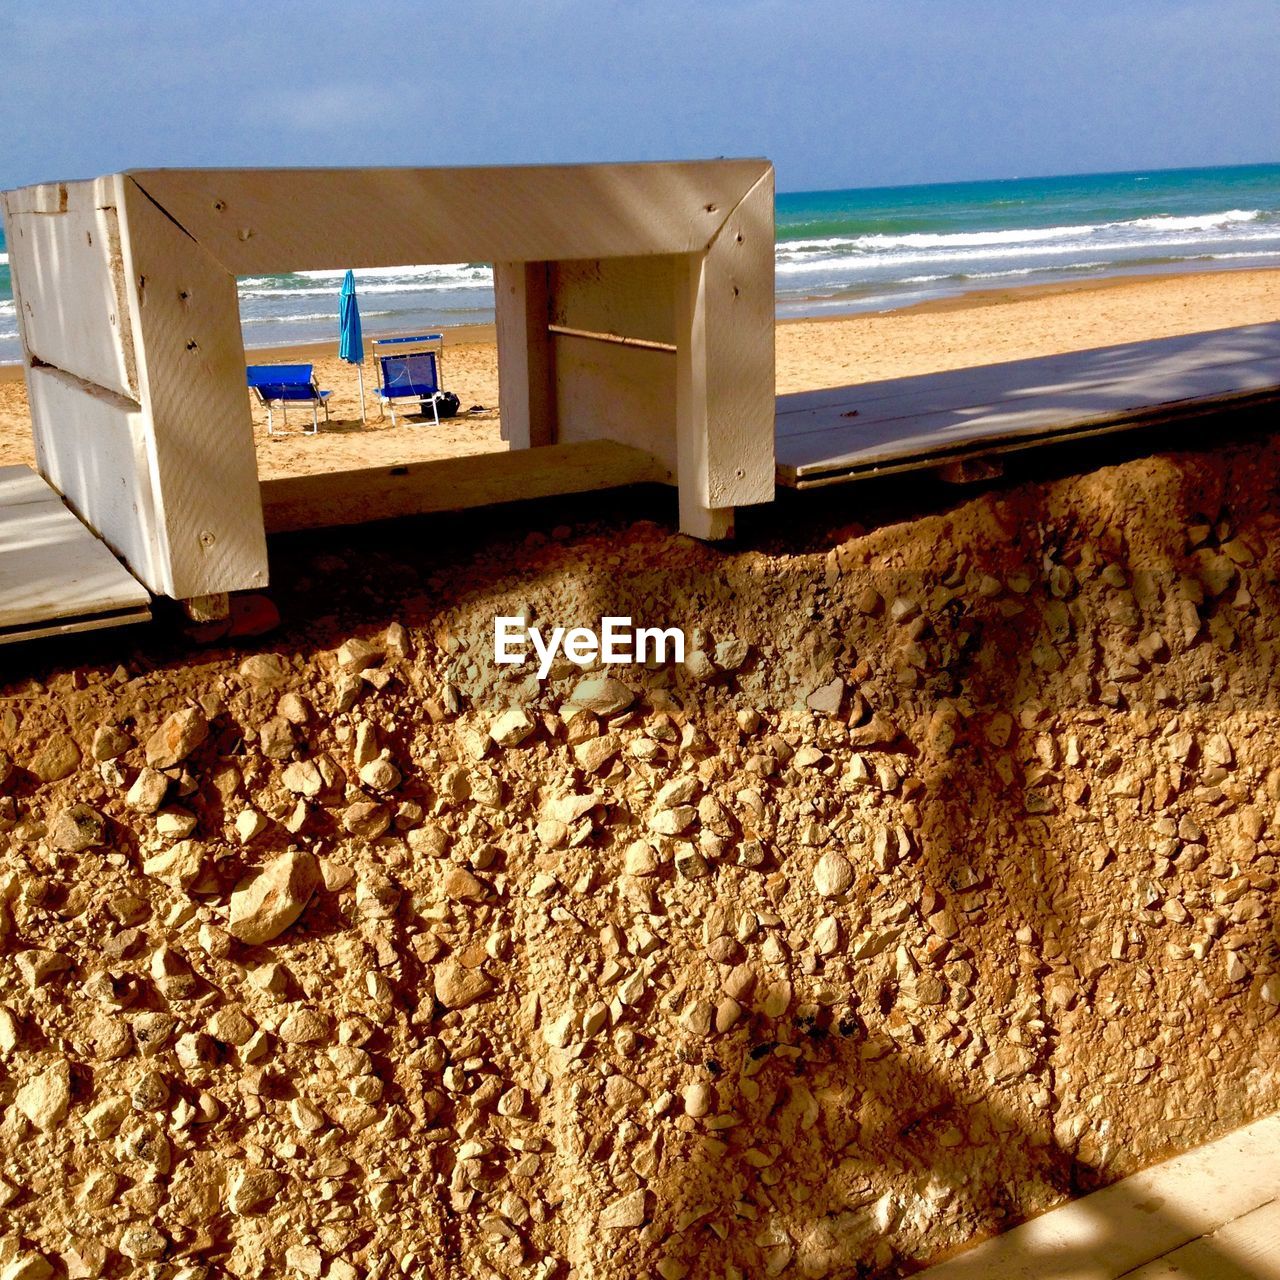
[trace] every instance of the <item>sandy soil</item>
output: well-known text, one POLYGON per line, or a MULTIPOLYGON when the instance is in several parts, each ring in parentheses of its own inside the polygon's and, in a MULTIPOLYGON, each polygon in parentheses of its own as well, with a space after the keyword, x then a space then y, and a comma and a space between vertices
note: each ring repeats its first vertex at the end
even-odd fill
MULTIPOLYGON (((849 531, 847 510, 806 498, 807 546, 797 547, 795 505, 766 508, 738 544, 706 547, 611 501, 582 517, 544 509, 501 519, 320 532, 273 545, 273 589, 284 623, 261 643, 196 650, 164 626, 82 638, 81 647, 30 645, 0 665, 0 1277, 89 1280, 497 1280, 891 1280, 948 1250, 1280 1107, 1280 780, 1275 658, 1280 654, 1280 438, 1222 427, 1205 447, 987 491, 925 514, 849 531), (497 611, 554 626, 628 615, 688 631, 686 661, 549 674, 492 662, 497 611)), ((1149 1230, 1186 1233, 1172 1206, 1150 1197, 1149 1230)), ((1116 1248, 1118 1227, 1098 1220, 1098 1249, 1116 1248)))
MULTIPOLYGON (((777 329, 777 386, 779 393, 868 381, 1273 320, 1280 316, 1280 272, 1250 271, 1106 281, 1088 285, 990 291, 888 314, 781 323, 777 329)), ((460 397, 464 413, 439 428, 379 420, 371 407, 367 424, 360 425, 355 371, 337 359, 335 345, 253 352, 255 361, 305 359, 314 362, 321 385, 333 390, 329 423, 317 437, 300 434, 304 416, 300 412, 287 435, 268 437, 262 410, 253 410, 261 476, 265 478, 407 462, 500 449, 496 349, 491 326, 451 331, 443 368, 443 383, 460 397)), ((0 465, 34 460, 25 393, 18 367, 0 367, 0 465)))

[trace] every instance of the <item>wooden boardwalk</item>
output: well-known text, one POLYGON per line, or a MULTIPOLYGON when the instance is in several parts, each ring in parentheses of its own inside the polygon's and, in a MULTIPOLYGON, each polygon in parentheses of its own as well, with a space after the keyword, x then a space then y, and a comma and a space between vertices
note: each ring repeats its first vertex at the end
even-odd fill
POLYGON ((1280 401, 1280 323, 1231 329, 778 397, 776 419, 777 482, 784 486, 807 488, 935 465, 960 458, 1173 421, 1181 417, 1280 401))
POLYGON ((1132 1280, 1280 1280, 1280 1116, 1271 1116, 1032 1220, 920 1274, 921 1280, 1132 1280))
POLYGON ((144 621, 150 617, 150 595, 118 561, 109 549, 70 511, 56 492, 27 466, 0 467, 0 644, 144 621))

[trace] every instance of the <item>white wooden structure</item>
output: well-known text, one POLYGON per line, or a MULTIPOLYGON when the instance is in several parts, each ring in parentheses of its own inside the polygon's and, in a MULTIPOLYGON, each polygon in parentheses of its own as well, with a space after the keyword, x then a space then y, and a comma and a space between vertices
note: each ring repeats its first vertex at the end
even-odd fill
POLYGON ((1034 1219, 919 1274, 921 1280, 1126 1280, 1280 1280, 1280 1117, 1273 1115, 1034 1219))
POLYGON ((778 483, 803 490, 940 464, 961 458, 997 453, 1275 403, 1280 397, 1280 324, 1274 322, 782 396, 777 399, 776 436, 778 483))
POLYGON ((148 620, 151 600, 146 590, 125 570, 107 548, 70 512, 54 490, 24 465, 0 467, 0 644, 148 620))
MULTIPOLYGON (((235 277, 292 270, 494 261, 503 430, 513 450, 557 449, 530 467, 538 493, 568 492, 643 478, 678 484, 682 530, 709 539, 729 534, 735 506, 771 500, 774 492, 773 170, 763 159, 708 162, 454 169, 148 170, 5 191, 2 201, 40 472, 152 593, 188 600, 263 587, 268 578, 264 520, 245 379, 235 277)), ((458 466, 447 460, 434 479, 430 464, 416 464, 413 484, 394 486, 398 506, 380 510, 387 473, 345 472, 337 502, 331 477, 287 488, 289 528, 457 506, 458 466)), ((526 496, 521 469, 506 455, 483 455, 466 460, 467 491, 486 502, 526 496)))

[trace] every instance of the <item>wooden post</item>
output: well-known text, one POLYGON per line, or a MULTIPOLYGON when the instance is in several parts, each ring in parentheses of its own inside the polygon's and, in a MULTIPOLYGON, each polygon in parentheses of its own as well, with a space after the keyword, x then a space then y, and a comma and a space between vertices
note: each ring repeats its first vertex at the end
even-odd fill
POLYGON ((234 276, 152 203, 128 176, 118 178, 126 291, 137 350, 157 525, 166 574, 151 589, 180 600, 267 585, 266 549, 234 276))
POLYGON ((732 536, 734 509, 717 509, 710 506, 708 475, 708 449, 710 430, 706 359, 706 259, 704 254, 689 254, 676 284, 677 334, 677 476, 679 488, 679 521, 681 531, 699 538, 717 540, 732 536))
POLYGON ((501 415, 501 434, 515 450, 553 444, 557 440, 554 353, 548 329, 548 263, 540 261, 494 263, 495 300, 501 415))
POLYGON ((681 530, 699 538, 716 539, 732 535, 734 506, 771 501, 774 495, 773 427, 774 393, 773 179, 769 169, 738 203, 705 254, 688 254, 684 274, 677 282, 678 343, 677 388, 677 448, 681 530))

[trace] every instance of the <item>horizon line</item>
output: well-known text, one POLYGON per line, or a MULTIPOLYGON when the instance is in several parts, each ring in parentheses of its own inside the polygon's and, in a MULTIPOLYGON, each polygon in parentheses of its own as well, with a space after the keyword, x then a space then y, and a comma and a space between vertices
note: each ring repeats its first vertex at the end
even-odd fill
POLYGON ((1263 168, 1280 168, 1280 159, 1275 160, 1242 162, 1226 164, 1207 164, 1164 166, 1156 168, 1129 168, 1110 170, 1086 170, 1061 173, 1039 173, 985 177, 945 179, 918 182, 874 183, 864 185, 821 187, 778 190, 776 194, 782 196, 826 194, 847 191, 889 191, 933 187, 972 185, 1005 182, 1038 181, 1056 178, 1081 178, 1193 172, 1211 170, 1263 168))

